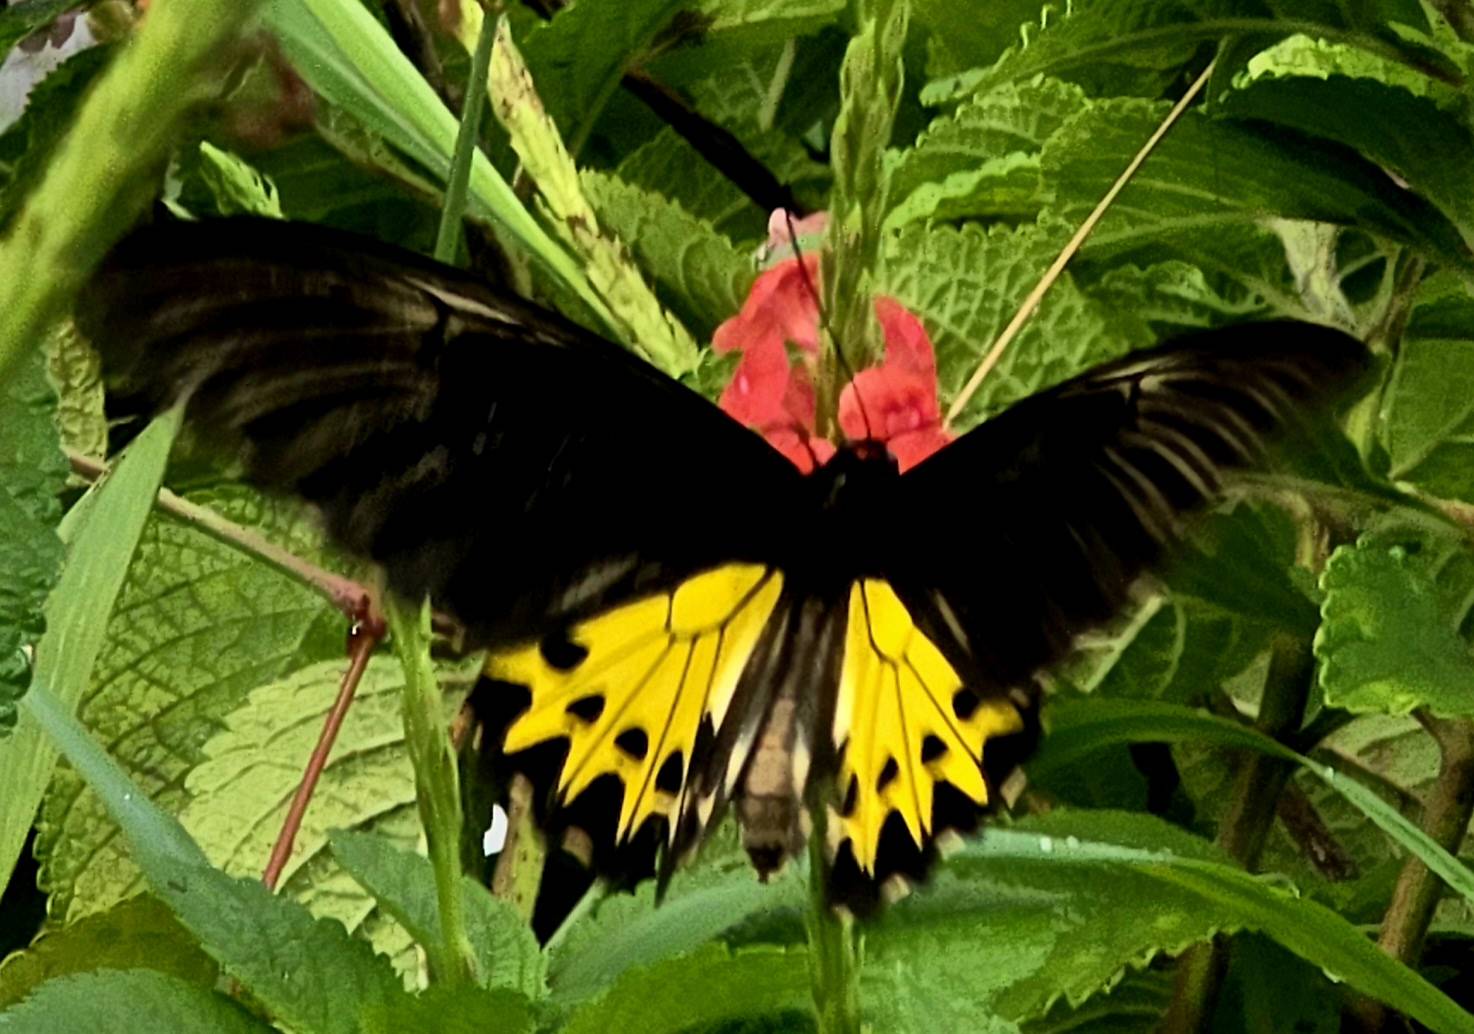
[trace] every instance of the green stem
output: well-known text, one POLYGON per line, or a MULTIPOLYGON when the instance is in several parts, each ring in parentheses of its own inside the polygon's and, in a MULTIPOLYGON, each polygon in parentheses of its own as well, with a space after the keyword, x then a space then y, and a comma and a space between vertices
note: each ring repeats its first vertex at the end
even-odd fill
POLYGON ((815 827, 809 837, 809 905, 806 916, 811 984, 818 1034, 861 1034, 858 976, 863 947, 860 933, 850 916, 838 914, 828 903, 825 883, 824 815, 816 808, 815 827))
POLYGON ((89 94, 72 127, 51 160, 45 178, 19 214, 8 237, 0 245, 0 383, 27 349, 37 346, 50 323, 64 313, 104 252, 153 198, 179 126, 196 105, 212 97, 230 60, 230 44, 261 5, 253 0, 156 0, 136 35, 89 94))
POLYGON ((472 158, 479 136, 482 117, 486 107, 486 88, 491 50, 495 32, 496 19, 484 16, 472 60, 461 119, 456 139, 433 257, 442 262, 455 264, 461 240, 461 228, 465 211, 472 158))
POLYGON ((415 608, 388 594, 384 603, 394 648, 405 674, 402 708, 407 743, 416 778, 417 801, 435 877, 441 922, 441 943, 424 945, 433 975, 450 985, 474 983, 477 977, 475 958, 468 934, 461 893, 462 876, 460 846, 463 821, 456 755, 446 728, 442 701, 429 653, 431 612, 427 604, 415 608))

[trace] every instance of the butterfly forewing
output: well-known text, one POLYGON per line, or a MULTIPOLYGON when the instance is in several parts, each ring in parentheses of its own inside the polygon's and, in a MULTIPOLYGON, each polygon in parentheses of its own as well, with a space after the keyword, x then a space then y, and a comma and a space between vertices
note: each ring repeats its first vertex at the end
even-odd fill
POLYGON ((505 706, 492 737, 509 763, 538 777, 538 813, 561 842, 581 842, 595 869, 626 879, 673 870, 726 810, 736 812, 752 860, 767 874, 799 849, 822 808, 833 898, 863 910, 897 879, 923 876, 944 830, 970 827, 998 795, 992 783, 1035 732, 1033 677, 1123 604, 1132 583, 1181 537, 1187 516, 1219 495, 1225 471, 1259 463, 1276 432, 1301 422, 1301 409, 1344 391, 1366 359, 1360 344, 1329 329, 1280 322, 1209 332, 1099 368, 1016 405, 901 476, 872 442, 845 449, 808 478, 713 405, 607 341, 456 271, 394 249, 309 226, 232 221, 157 227, 136 233, 108 258, 80 314, 119 398, 154 407, 188 392, 191 419, 207 436, 240 444, 252 479, 313 501, 339 543, 382 564, 391 589, 416 598, 427 593, 464 623, 469 644, 489 647, 488 682, 505 706))

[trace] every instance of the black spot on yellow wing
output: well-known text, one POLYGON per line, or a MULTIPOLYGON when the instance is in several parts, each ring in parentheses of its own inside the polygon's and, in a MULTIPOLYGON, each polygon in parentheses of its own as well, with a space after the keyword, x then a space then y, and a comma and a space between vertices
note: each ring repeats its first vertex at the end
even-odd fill
POLYGON ((952 824, 944 815, 975 812, 990 801, 983 765, 986 742, 1023 731, 1026 724, 1019 707, 1008 698, 987 697, 964 687, 960 674, 918 626, 890 585, 883 580, 864 580, 853 586, 833 728, 834 742, 840 758, 836 786, 842 789, 841 806, 828 822, 831 855, 854 865, 863 880, 885 879, 887 866, 880 864, 883 843, 904 838, 920 853, 943 827, 952 824))
POLYGON ((553 790, 556 806, 567 805, 590 791, 609 796, 604 808, 619 815, 612 832, 616 845, 628 844, 653 816, 669 820, 683 787, 688 784, 702 726, 721 727, 743 670, 782 593, 782 575, 761 565, 730 564, 692 576, 671 589, 615 608, 572 627, 564 639, 491 654, 486 668, 492 678, 526 687, 530 703, 507 727, 503 748, 509 755, 557 743, 566 747, 553 790))

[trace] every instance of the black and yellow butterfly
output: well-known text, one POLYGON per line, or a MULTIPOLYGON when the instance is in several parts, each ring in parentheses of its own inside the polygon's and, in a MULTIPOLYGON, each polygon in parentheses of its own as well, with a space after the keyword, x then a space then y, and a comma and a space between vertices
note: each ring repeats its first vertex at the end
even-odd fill
POLYGON ((876 442, 851 443, 809 476, 700 396, 615 345, 458 271, 402 251, 312 226, 231 221, 157 226, 133 234, 110 255, 86 297, 85 328, 104 353, 112 389, 158 406, 188 391, 190 417, 206 434, 242 443, 252 479, 310 500, 339 544, 382 565, 391 588, 413 599, 427 594, 464 624, 469 645, 489 648, 488 674, 522 696, 500 747, 511 762, 544 773, 542 815, 554 832, 573 823, 590 834, 594 869, 636 877, 658 865, 667 875, 729 808, 759 871, 772 872, 805 843, 814 809, 823 809, 833 897, 863 907, 892 880, 924 874, 942 830, 971 826, 996 795, 995 766, 1034 727, 1032 678, 1123 605, 1133 581, 1181 535, 1184 516, 1218 495, 1224 471, 1260 463, 1267 441, 1305 405, 1343 393, 1367 361, 1364 347, 1340 331, 1296 322, 1266 322, 1204 332, 1107 364, 1011 407, 902 475, 876 442))

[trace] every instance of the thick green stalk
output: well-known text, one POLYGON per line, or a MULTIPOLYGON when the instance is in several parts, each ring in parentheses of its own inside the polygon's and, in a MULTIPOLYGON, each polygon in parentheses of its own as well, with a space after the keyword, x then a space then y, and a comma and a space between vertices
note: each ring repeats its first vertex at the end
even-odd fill
POLYGON ((824 254, 823 310, 828 320, 828 365, 818 382, 817 419, 820 433, 829 433, 836 418, 838 394, 850 375, 866 365, 878 350, 872 309, 874 290, 879 278, 881 225, 886 213, 888 185, 883 161, 904 83, 903 49, 909 21, 908 0, 861 0, 858 12, 859 29, 847 48, 840 75, 841 104, 832 135, 831 152, 834 176, 824 254))
POLYGON ((861 1034, 863 1029, 860 1017, 858 977, 863 947, 860 933, 850 916, 837 914, 828 904, 825 874, 823 814, 819 811, 815 817, 815 826, 809 838, 809 879, 810 897, 806 920, 809 954, 810 977, 818 1034, 861 1034))
POLYGON ((424 945, 433 976, 451 985, 477 982, 475 956, 469 938, 461 891, 462 874, 460 848, 463 820, 456 755, 447 732, 443 704, 429 653, 431 612, 428 605, 412 606, 389 595, 384 602, 394 648, 404 671, 405 679, 402 707, 406 739, 415 773, 417 802, 426 835, 436 883, 441 925, 441 943, 424 945))
POLYGON ((483 114, 486 108, 486 86, 492 43, 495 36, 495 19, 484 16, 473 55, 463 110, 456 140, 434 252, 435 258, 442 262, 455 264, 461 238, 461 228, 466 207, 472 157, 478 141, 483 114))
POLYGON ((178 128, 197 104, 212 98, 229 63, 230 44, 261 6, 256 0, 155 0, 137 33, 86 99, 76 120, 51 161, 47 174, 18 216, 8 237, 0 245, 0 380, 5 378, 26 349, 37 346, 50 323, 64 313, 104 252, 154 197, 178 128))

